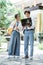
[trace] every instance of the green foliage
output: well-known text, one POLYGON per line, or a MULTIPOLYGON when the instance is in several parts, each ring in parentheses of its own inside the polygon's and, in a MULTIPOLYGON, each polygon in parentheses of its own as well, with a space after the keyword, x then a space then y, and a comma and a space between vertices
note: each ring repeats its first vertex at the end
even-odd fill
POLYGON ((6 0, 0 0, 0 8, 6 7, 6 0))
POLYGON ((4 25, 5 28, 5 22, 6 18, 5 15, 7 11, 6 8, 6 0, 0 0, 0 25, 1 29, 4 25))
POLYGON ((43 43, 42 43, 38 45, 38 48, 41 50, 43 50, 43 43))
POLYGON ((24 18, 24 14, 22 9, 20 8, 18 8, 18 13, 20 14, 20 18, 23 19, 24 18))
POLYGON ((24 17, 23 10, 22 9, 18 7, 18 8, 13 4, 9 2, 8 4, 6 1, 7 0, 0 0, 0 28, 4 28, 2 27, 7 28, 8 28, 9 24, 14 20, 14 16, 17 12, 18 14, 19 12, 21 19, 24 17))

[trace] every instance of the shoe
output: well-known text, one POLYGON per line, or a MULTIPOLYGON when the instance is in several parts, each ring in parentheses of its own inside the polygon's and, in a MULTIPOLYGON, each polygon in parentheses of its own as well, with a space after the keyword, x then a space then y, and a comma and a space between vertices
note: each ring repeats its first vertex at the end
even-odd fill
POLYGON ((30 58, 27 56, 25 56, 25 58, 30 58))
POLYGON ((30 56, 27 56, 23 57, 23 59, 28 59, 29 57, 30 56))
POLYGON ((30 60, 33 60, 33 57, 30 57, 30 60))

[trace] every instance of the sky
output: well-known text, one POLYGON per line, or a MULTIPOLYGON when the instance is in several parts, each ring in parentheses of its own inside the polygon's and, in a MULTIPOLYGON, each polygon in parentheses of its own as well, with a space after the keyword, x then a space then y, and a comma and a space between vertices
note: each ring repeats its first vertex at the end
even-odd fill
POLYGON ((30 1, 28 0, 9 0, 13 3, 15 3, 21 1, 30 1))
MULTIPOLYGON (((32 2, 35 4, 35 1, 34 3, 35 0, 9 0, 10 2, 15 3, 19 2, 19 1, 23 2, 27 2, 28 1, 29 3, 32 2)), ((43 3, 43 0, 36 0, 37 2, 38 3, 43 3)))
POLYGON ((20 1, 22 0, 9 0, 13 3, 15 3, 20 1))

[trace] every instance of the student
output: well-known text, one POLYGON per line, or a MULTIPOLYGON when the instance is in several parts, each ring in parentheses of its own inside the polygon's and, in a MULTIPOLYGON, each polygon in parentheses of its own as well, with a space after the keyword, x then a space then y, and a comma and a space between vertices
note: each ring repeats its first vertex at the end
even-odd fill
MULTIPOLYGON (((24 28, 25 32, 24 30, 24 48, 25 58, 29 58, 28 51, 28 45, 30 41, 30 56, 32 60, 33 56, 33 51, 34 39, 34 21, 32 21, 32 26, 28 25, 27 24, 24 28)), ((30 18, 30 11, 25 11, 24 13, 26 17, 26 18, 30 18)))
POLYGON ((19 14, 16 14, 15 17, 16 21, 12 22, 10 26, 10 28, 14 29, 13 30, 11 36, 10 42, 9 45, 8 54, 11 55, 20 56, 20 33, 22 26, 21 25, 20 18, 19 14))

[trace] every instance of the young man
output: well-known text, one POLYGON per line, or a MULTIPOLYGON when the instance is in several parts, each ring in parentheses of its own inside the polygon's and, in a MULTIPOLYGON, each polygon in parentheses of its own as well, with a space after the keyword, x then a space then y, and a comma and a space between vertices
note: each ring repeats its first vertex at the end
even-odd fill
MULTIPOLYGON (((30 56, 32 60, 33 55, 33 51, 34 39, 34 21, 32 21, 32 26, 28 25, 27 24, 24 28, 25 32, 24 30, 24 48, 25 58, 26 58, 30 57, 28 55, 28 45, 30 41, 30 56)), ((26 17, 26 18, 30 18, 30 11, 25 11, 24 13, 26 17)))
POLYGON ((20 18, 19 14, 16 14, 15 17, 16 21, 12 22, 10 26, 10 28, 14 29, 13 30, 11 36, 10 42, 9 45, 8 54, 11 55, 20 56, 20 33, 22 26, 21 25, 20 18))

